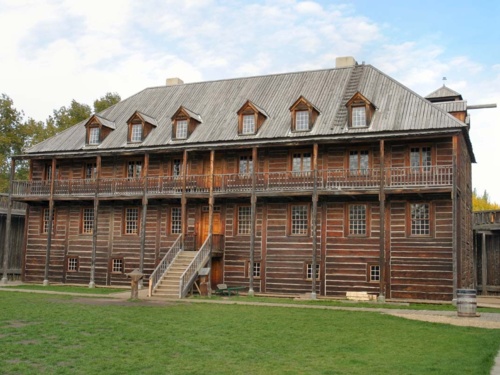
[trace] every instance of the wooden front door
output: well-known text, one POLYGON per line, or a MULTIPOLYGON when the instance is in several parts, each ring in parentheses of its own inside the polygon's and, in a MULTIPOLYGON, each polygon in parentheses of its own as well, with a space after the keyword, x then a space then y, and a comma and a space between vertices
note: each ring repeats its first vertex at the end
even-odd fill
MULTIPOLYGON (((207 209, 204 209, 202 213, 200 233, 198 240, 198 248, 200 248, 203 244, 207 238, 209 234, 209 213, 207 209)), ((220 212, 213 212, 213 234, 221 234, 221 219, 220 212)))

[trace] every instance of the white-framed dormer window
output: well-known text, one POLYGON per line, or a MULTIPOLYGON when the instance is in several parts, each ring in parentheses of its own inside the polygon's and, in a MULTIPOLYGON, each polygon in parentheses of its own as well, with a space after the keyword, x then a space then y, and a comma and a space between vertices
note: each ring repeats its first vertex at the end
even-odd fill
POLYGON ((88 144, 92 145, 96 145, 100 143, 100 128, 98 127, 90 127, 89 130, 89 137, 88 144))
POLYGON ((254 134, 255 132, 255 115, 253 114, 246 114, 248 115, 243 115, 242 132, 242 134, 254 134))
POLYGON ((309 111, 305 110, 295 111, 296 120, 295 118, 296 131, 308 131, 309 129, 309 111))
POLYGON ((131 131, 131 142, 141 142, 142 140, 142 135, 143 133, 142 128, 142 124, 132 124, 131 131))
POLYGON ((352 107, 352 127, 354 128, 361 127, 365 127, 367 126, 366 117, 366 108, 363 106, 360 106, 356 107, 352 107))
POLYGON ((188 134, 188 121, 186 120, 177 120, 176 127, 176 139, 186 139, 188 134))

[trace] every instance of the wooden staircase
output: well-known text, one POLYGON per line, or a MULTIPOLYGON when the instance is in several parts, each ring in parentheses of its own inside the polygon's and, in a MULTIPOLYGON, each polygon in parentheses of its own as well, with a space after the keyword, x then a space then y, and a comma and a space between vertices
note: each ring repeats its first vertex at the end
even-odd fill
POLYGON ((181 251, 177 256, 165 275, 163 277, 161 281, 153 292, 153 296, 159 297, 179 299, 180 278, 186 269, 192 261, 197 254, 197 251, 181 251))

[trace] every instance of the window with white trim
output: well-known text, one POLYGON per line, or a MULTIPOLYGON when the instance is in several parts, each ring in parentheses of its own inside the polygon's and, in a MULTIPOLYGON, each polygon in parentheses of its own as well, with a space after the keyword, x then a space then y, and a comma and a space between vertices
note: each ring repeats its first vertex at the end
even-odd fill
POLYGON ((247 235, 251 233, 251 207, 249 206, 239 206, 238 208, 237 233, 241 235, 247 235))
POLYGON ((300 110, 295 112, 295 130, 298 131, 308 131, 309 129, 309 111, 305 110, 300 110))
MULTIPOLYGON (((254 262, 253 265, 253 277, 259 278, 261 275, 261 263, 259 262, 254 262)), ((250 267, 250 262, 249 265, 250 267)))
POLYGON ((430 217, 430 204, 426 203, 414 203, 410 205, 410 211, 411 229, 411 235, 419 235, 428 236, 431 234, 430 217))
POLYGON ((123 273, 124 271, 124 260, 121 258, 113 258, 111 264, 111 272, 114 273, 123 273))
MULTIPOLYGON (((308 263, 306 266, 306 279, 311 280, 312 280, 313 274, 313 267, 311 263, 308 263)), ((316 263, 316 271, 315 278, 318 279, 319 279, 320 273, 320 264, 316 263)))
POLYGON ((378 265, 369 265, 369 281, 372 282, 376 282, 380 281, 380 266, 378 265))
POLYGON ((188 134, 188 121, 183 119, 184 120, 177 120, 176 123, 176 139, 186 139, 188 134))
POLYGON ((68 257, 67 260, 67 271, 70 272, 77 272, 79 269, 79 258, 77 257, 68 257))
POLYGON ((99 127, 90 127, 89 130, 89 137, 88 144, 91 145, 96 145, 100 143, 100 131, 99 127))
POLYGON ((127 234, 138 234, 139 224, 139 209, 137 208, 126 208, 125 211, 125 224, 124 233, 127 234))
POLYGON ((366 119, 366 110, 365 106, 360 106, 356 107, 352 107, 352 127, 354 128, 361 127, 365 127, 367 126, 366 119))
POLYGON ((93 208, 83 208, 82 213, 82 234, 92 234, 93 232, 94 220, 94 212, 93 208))
POLYGON ((290 235, 307 235, 309 228, 309 206, 304 204, 305 205, 291 205, 291 220, 290 235))
POLYGON ((171 210, 171 223, 170 230, 171 234, 178 234, 182 233, 182 211, 180 207, 172 207, 171 210))
POLYGON ((142 141, 143 133, 143 128, 142 124, 132 124, 131 131, 131 142, 140 142, 142 141))
POLYGON ((253 114, 245 114, 247 115, 243 115, 242 130, 242 134, 246 135, 249 134, 254 134, 255 132, 255 115, 253 114))
POLYGON ((292 156, 292 172, 298 173, 299 172, 310 172, 311 170, 312 163, 311 162, 312 158, 312 154, 309 152, 301 152, 299 153, 293 153, 292 156))
POLYGON ((357 205, 349 205, 349 235, 366 235, 367 228, 367 224, 366 205, 361 205, 355 204, 357 205))

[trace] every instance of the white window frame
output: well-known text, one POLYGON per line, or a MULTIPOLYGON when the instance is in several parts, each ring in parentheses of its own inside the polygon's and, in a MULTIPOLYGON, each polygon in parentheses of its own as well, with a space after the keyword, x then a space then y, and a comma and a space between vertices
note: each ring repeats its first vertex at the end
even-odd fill
POLYGON ((242 134, 245 135, 251 134, 255 134, 255 115, 253 114, 244 114, 242 118, 242 134))
POLYGON ((360 128, 365 127, 367 126, 366 111, 366 107, 364 106, 353 106, 352 109, 352 127, 355 128, 360 128))
POLYGON ((91 145, 96 145, 100 143, 100 128, 95 126, 89 128, 89 137, 88 144, 91 145))
POLYGON ((295 131, 309 131, 309 119, 310 115, 308 110, 298 110, 296 111, 295 112, 295 131))
POLYGON ((141 142, 143 137, 143 128, 142 124, 132 124, 131 129, 131 142, 141 142))
POLYGON ((187 119, 183 119, 181 120, 177 120, 176 123, 176 139, 187 139, 188 131, 188 121, 187 119))

